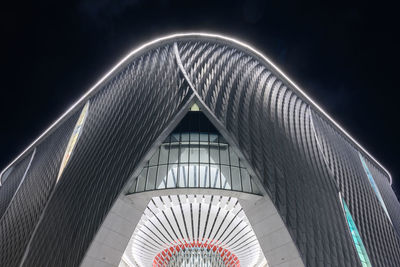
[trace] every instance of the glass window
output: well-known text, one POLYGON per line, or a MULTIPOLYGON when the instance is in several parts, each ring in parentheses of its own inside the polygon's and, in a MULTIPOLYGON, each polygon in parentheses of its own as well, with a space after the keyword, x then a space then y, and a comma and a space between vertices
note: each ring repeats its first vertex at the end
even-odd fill
POLYGON ((167 183, 167 188, 175 188, 177 186, 178 178, 178 166, 176 165, 172 165, 168 172, 167 183))
POLYGON ((210 163, 219 163, 219 148, 218 144, 210 144, 210 163))
POLYGON ((208 140, 209 136, 208 133, 200 133, 200 143, 202 144, 206 144, 206 145, 208 144, 208 140))
POLYGON ((208 163, 209 161, 209 146, 207 145, 201 145, 200 148, 200 162, 203 163, 208 163))
POLYGON ((178 157, 179 147, 178 143, 173 144, 172 142, 171 144, 169 154, 169 163, 177 163, 178 161, 178 157))
POLYGON ((240 171, 238 167, 231 167, 232 185, 232 189, 238 191, 242 191, 241 181, 240 176, 240 171))
POLYGON ((221 182, 220 184, 221 179, 221 175, 220 170, 218 165, 210 165, 210 169, 211 187, 214 188, 221 188, 221 182))
POLYGON ((363 244, 362 240, 355 223, 353 219, 349 209, 346 203, 342 197, 342 202, 344 210, 347 223, 357 252, 363 267, 372 267, 368 256, 365 248, 363 244))
POLYGON ((220 145, 220 158, 221 164, 228 165, 229 163, 229 157, 228 150, 228 146, 224 144, 220 145))
POLYGON ((173 133, 175 134, 171 134, 170 138, 171 136, 170 142, 173 143, 177 143, 179 142, 180 134, 178 133, 179 134, 173 133))
POLYGON ((162 164, 167 164, 168 162, 168 157, 169 147, 166 147, 169 145, 162 145, 160 149, 159 162, 160 166, 162 164))
POLYGON ((151 167, 149 167, 149 169, 147 177, 147 181, 146 190, 153 190, 155 189, 156 177, 157 171, 157 167, 155 166, 151 167))
POLYGON ((243 187, 243 191, 246 192, 251 192, 251 187, 250 176, 247 170, 243 168, 241 168, 241 176, 243 187))
POLYGON ((197 143, 199 142, 199 135, 201 134, 192 132, 190 134, 190 142, 197 143))
POLYGON ((151 158, 149 162, 150 167, 151 166, 155 166, 158 165, 159 155, 160 148, 159 150, 158 148, 151 158))
POLYGON ((197 187, 198 185, 198 173, 199 175, 198 165, 196 164, 190 164, 189 167, 189 187, 197 187))
POLYGON ((199 149, 198 145, 194 146, 194 145, 192 146, 191 144, 190 149, 190 153, 189 157, 190 157, 189 159, 190 163, 198 163, 199 161, 199 149))
POLYGON ((229 166, 221 166, 221 187, 224 189, 231 189, 231 181, 230 170, 229 166))
POLYGON ((158 167, 157 180, 157 184, 156 188, 158 189, 162 189, 166 188, 166 184, 167 170, 167 166, 165 165, 161 165, 158 167))
POLYGON ((180 162, 182 163, 186 163, 188 162, 189 148, 187 144, 182 144, 180 148, 180 162))
POLYGON ((218 136, 219 135, 210 133, 209 136, 209 142, 212 144, 218 144, 218 136))
POLYGON ((140 174, 137 179, 136 188, 136 192, 141 192, 145 190, 146 177, 148 168, 146 167, 145 167, 140 174))
POLYGON ((229 147, 230 155, 230 165, 233 166, 239 166, 239 159, 238 157, 231 147, 229 147))
POLYGON ((205 164, 201 164, 203 165, 200 165, 200 187, 209 187, 209 175, 210 171, 209 170, 209 166, 205 164))
POLYGON ((161 189, 178 187, 185 188, 192 187, 225 189, 253 193, 256 186, 252 184, 252 180, 246 168, 242 167, 239 157, 222 136, 216 133, 213 127, 203 127, 204 132, 201 132, 203 121, 198 124, 191 121, 187 121, 176 128, 182 132, 173 132, 155 152, 150 159, 142 172, 139 176, 135 187, 129 192, 139 192, 147 190, 161 189), (197 132, 188 132, 187 129, 196 124, 201 129, 197 132), (214 131, 213 133, 208 133, 208 131, 214 131))
POLYGON ((179 169, 179 187, 188 187, 188 165, 181 165, 179 169))
POLYGON ((189 138, 190 134, 188 133, 182 133, 181 136, 181 142, 187 144, 188 144, 189 140, 189 138))

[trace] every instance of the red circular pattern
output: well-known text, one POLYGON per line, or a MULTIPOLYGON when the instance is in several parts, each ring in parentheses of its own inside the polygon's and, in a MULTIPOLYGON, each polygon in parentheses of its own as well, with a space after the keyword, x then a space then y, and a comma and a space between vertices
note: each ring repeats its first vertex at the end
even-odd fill
POLYGON ((205 248, 219 254, 222 258, 224 262, 226 267, 240 267, 240 263, 238 257, 232 253, 228 250, 220 246, 215 244, 217 242, 214 240, 205 240, 205 242, 201 242, 197 241, 189 243, 184 240, 183 241, 179 240, 180 244, 172 246, 164 250, 157 254, 153 261, 153 267, 163 267, 167 266, 173 256, 183 250, 187 248, 205 248))

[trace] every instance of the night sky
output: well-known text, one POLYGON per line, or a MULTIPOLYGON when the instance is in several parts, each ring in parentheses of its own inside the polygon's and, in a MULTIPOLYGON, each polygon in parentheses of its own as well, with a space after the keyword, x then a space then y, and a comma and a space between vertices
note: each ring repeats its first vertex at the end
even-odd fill
POLYGON ((201 31, 224 34, 245 41, 265 54, 335 119, 392 173, 394 190, 400 195, 400 169, 399 160, 400 142, 398 138, 399 77, 398 73, 400 60, 399 43, 396 39, 399 35, 398 10, 392 3, 381 1, 377 2, 323 1, 313 2, 293 1, 193 1, 86 0, 82 1, 26 1, 14 1, 13 6, 2 6, 0 13, 1 42, 0 137, 0 169, 2 169, 22 151, 129 51, 154 38, 178 32, 201 31))

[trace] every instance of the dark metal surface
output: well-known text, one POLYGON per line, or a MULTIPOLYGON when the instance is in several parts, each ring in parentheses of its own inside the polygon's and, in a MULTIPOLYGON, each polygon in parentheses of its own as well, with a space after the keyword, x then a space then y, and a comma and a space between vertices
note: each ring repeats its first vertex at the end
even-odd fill
POLYGON ((32 154, 32 152, 27 155, 11 168, 9 169, 9 173, 5 172, 2 178, 2 185, 0 188, 0 219, 1 219, 9 204, 16 192, 18 187, 20 184, 28 168, 29 164, 32 154))
POLYGON ((30 166, 23 181, 14 196, 12 201, 7 208, 3 216, 0 220, 0 266, 18 266, 27 248, 29 242, 43 212, 55 185, 58 169, 65 151, 66 146, 77 118, 77 116, 73 115, 46 139, 36 147, 36 151, 30 166))
MULTIPOLYGON (((203 103, 235 142, 273 201, 297 246, 305 266, 360 266, 343 214, 338 194, 340 190, 348 204, 367 249, 368 254, 374 266, 400 266, 400 241, 394 229, 399 227, 399 206, 389 185, 389 178, 381 168, 366 157, 392 218, 394 227, 388 221, 371 188, 359 161, 356 147, 328 123, 279 73, 246 49, 215 38, 185 38, 165 40, 133 56, 113 72, 88 98, 91 104, 86 122, 72 157, 55 188, 54 183, 65 147, 76 119, 76 115, 58 125, 56 130, 37 146, 37 153, 26 178, 0 222, 0 266, 78 266, 107 213, 143 157, 151 148, 154 142, 168 126, 193 94, 190 83, 203 103), (173 49, 176 40, 185 76, 179 67, 173 49), (322 149, 318 147, 317 138, 322 144, 322 149)), ((81 105, 72 111, 79 112, 81 105)))
POLYGON ((358 262, 343 217, 336 187, 318 151, 311 129, 310 115, 307 104, 301 99, 262 63, 240 50, 222 45, 206 42, 198 42, 186 43, 182 42, 179 47, 183 63, 203 100, 232 136, 255 171, 275 204, 297 245, 306 266, 357 266, 358 262))
POLYGON ((382 197, 384 201, 394 227, 396 230, 399 237, 400 237, 400 204, 391 186, 387 182, 386 177, 382 173, 374 164, 369 161, 367 161, 368 166, 381 193, 382 197))
POLYGON ((364 170, 357 150, 349 143, 325 121, 317 115, 313 113, 314 123, 319 141, 320 140, 330 168, 334 174, 339 188, 350 210, 355 221, 373 266, 400 266, 400 243, 395 228, 398 228, 400 221, 398 220, 399 208, 399 204, 392 190, 392 194, 381 190, 390 187, 384 174, 377 169, 371 162, 368 162, 372 171, 374 179, 378 186, 380 191, 385 194, 384 198, 386 205, 390 207, 388 211, 391 216, 393 226, 384 211, 376 196, 364 170), (395 201, 397 204, 397 213, 394 204, 395 201))
POLYGON ((90 109, 80 138, 69 163, 65 170, 44 214, 43 219, 36 232, 31 247, 36 249, 30 250, 22 266, 78 266, 99 226, 116 198, 138 163, 160 134, 189 97, 190 93, 176 66, 170 46, 165 46, 145 54, 135 59, 119 71, 113 78, 108 81, 98 93, 90 99, 90 109))

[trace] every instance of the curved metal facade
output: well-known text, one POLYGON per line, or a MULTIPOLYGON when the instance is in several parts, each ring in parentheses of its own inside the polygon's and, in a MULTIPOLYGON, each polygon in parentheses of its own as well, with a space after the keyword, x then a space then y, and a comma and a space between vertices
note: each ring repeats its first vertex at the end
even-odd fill
POLYGON ((255 52, 230 40, 207 35, 182 35, 152 43, 128 56, 51 129, 35 143, 12 165, 13 169, 6 181, 22 182, 18 189, 13 184, 5 196, 6 182, 0 188, 1 200, 10 205, 0 203, 4 214, 0 220, 0 266, 78 266, 96 233, 115 200, 150 150, 169 129, 185 106, 195 98, 237 147, 256 175, 276 207, 299 251, 305 266, 361 266, 346 225, 339 195, 340 191, 352 214, 373 266, 400 266, 400 206, 390 186, 390 177, 384 169, 322 112, 277 69, 255 52), (56 182, 60 164, 77 118, 86 101, 90 101, 90 108, 75 149, 58 182, 56 182), (359 151, 365 157, 387 207, 392 223, 387 218, 368 181, 359 158, 359 151), (33 152, 35 156, 25 178, 23 173, 33 152))

